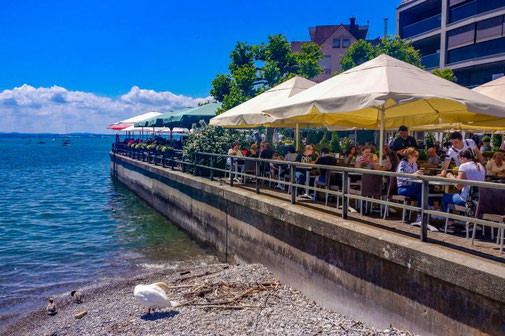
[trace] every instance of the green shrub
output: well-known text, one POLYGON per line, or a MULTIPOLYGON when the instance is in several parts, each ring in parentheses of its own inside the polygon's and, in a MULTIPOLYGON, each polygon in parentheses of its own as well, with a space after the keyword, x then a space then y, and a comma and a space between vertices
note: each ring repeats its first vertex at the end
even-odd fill
POLYGON ((427 161, 429 158, 429 157, 426 150, 419 150, 419 160, 423 161, 427 161))
MULTIPOLYGON (((201 121, 198 126, 187 138, 183 147, 183 159, 189 161, 194 162, 196 152, 200 152, 220 154, 227 154, 233 143, 237 142, 241 143, 243 141, 241 133, 235 130, 214 126, 207 125, 204 121, 201 121)), ((214 162, 216 166, 224 168, 226 159, 224 158, 217 158, 214 162)), ((199 159, 199 164, 206 165, 210 164, 210 157, 203 157, 199 159)), ((187 170, 192 171, 192 168, 187 170)))
POLYGON ((424 137, 424 141, 427 149, 428 148, 433 147, 435 143, 436 140, 434 134, 431 132, 425 132, 424 137))
POLYGON ((492 151, 485 151, 482 153, 483 157, 490 158, 493 156, 494 152, 492 151))
POLYGON ((493 150, 497 151, 501 147, 502 143, 502 135, 500 134, 493 134, 492 141, 492 146, 493 150))
POLYGON ((342 149, 340 143, 340 138, 338 134, 338 132, 333 132, 331 136, 330 145, 329 143, 330 148, 329 148, 331 152, 336 153, 342 153, 342 149))

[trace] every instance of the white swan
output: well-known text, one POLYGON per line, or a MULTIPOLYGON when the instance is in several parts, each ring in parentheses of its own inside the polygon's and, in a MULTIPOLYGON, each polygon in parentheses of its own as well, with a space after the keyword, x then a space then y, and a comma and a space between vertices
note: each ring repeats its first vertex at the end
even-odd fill
POLYGON ((163 282, 158 282, 153 284, 147 285, 137 285, 134 289, 134 296, 137 301, 143 306, 148 307, 148 314, 151 314, 151 309, 155 309, 162 308, 173 307, 177 306, 177 303, 169 300, 166 294, 169 290, 169 288, 167 284, 163 282))

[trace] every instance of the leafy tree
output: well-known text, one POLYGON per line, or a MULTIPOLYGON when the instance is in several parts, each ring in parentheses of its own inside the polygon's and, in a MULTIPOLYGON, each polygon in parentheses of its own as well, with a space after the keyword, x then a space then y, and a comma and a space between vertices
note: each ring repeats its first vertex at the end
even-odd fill
POLYGON ((382 54, 385 54, 422 68, 421 62, 421 58, 418 51, 412 46, 411 42, 405 40, 398 37, 392 38, 388 37, 383 39, 378 45, 374 46, 363 40, 359 40, 351 45, 347 50, 346 55, 343 56, 340 62, 343 72, 372 59, 382 54))
POLYGON ((434 74, 440 77, 450 81, 454 82, 456 78, 451 68, 445 68, 443 69, 435 69, 433 73, 434 74))
POLYGON ((326 134, 322 137, 322 138, 319 143, 318 148, 319 151, 324 148, 326 148, 330 149, 330 141, 327 139, 326 134))
POLYGON ((360 39, 351 45, 347 50, 345 55, 341 58, 340 62, 342 70, 345 71, 350 69, 356 66, 366 62, 376 57, 376 50, 374 46, 364 40, 360 39))
POLYGON ((340 138, 338 132, 334 132, 331 134, 330 147, 330 151, 334 153, 341 153, 342 151, 342 149, 340 143, 340 138))
POLYGON ((425 132, 424 137, 424 141, 427 149, 433 147, 436 141, 435 137, 433 133, 434 132, 425 132))
POLYGON ((225 111, 294 76, 299 75, 310 79, 320 74, 322 70, 319 63, 323 56, 320 51, 321 47, 311 42, 303 44, 299 53, 293 53, 289 43, 283 34, 268 36, 268 43, 263 43, 259 45, 250 45, 244 42, 238 42, 230 55, 229 74, 218 74, 212 82, 211 94, 217 101, 222 102, 222 106, 219 110, 218 114, 225 111))
POLYGON ((323 57, 321 50, 321 46, 314 43, 304 43, 301 48, 301 52, 295 54, 296 60, 298 64, 298 74, 303 77, 308 78, 314 78, 322 72, 322 67, 320 66, 320 62, 323 57))
POLYGON ((401 39, 398 35, 394 38, 389 38, 389 37, 382 39, 381 43, 376 46, 376 55, 385 54, 395 58, 406 62, 416 66, 423 69, 421 62, 421 57, 419 53, 412 45, 412 43, 404 39, 401 39))
POLYGON ((496 151, 500 149, 502 144, 502 135, 500 134, 493 134, 492 137, 492 147, 493 151, 496 151))

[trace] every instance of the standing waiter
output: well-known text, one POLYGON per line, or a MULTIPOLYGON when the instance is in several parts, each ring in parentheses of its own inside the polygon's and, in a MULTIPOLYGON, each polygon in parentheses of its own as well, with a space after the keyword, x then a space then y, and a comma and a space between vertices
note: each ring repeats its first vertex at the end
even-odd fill
POLYGON ((414 137, 408 135, 408 128, 405 126, 400 126, 398 131, 399 135, 395 139, 392 146, 392 150, 396 151, 396 152, 399 156, 403 158, 404 156, 403 154, 405 149, 410 148, 408 147, 413 147, 417 149, 417 142, 414 137))

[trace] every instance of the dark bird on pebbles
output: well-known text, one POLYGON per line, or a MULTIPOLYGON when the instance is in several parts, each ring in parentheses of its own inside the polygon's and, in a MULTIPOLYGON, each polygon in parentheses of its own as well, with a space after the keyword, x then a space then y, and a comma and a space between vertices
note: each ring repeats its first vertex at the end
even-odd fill
POLYGON ((46 305, 46 310, 48 314, 49 315, 53 316, 54 315, 58 312, 57 311, 56 305, 53 298, 51 297, 48 298, 49 302, 47 306, 46 305))
POLYGON ((82 303, 82 299, 83 295, 80 291, 75 291, 75 290, 70 293, 73 298, 74 298, 74 302, 79 304, 82 303))

